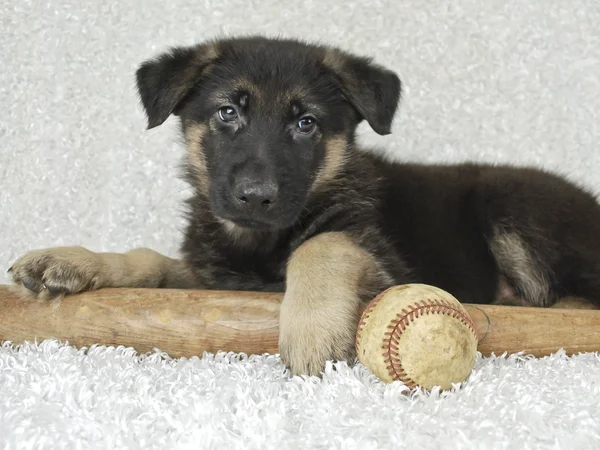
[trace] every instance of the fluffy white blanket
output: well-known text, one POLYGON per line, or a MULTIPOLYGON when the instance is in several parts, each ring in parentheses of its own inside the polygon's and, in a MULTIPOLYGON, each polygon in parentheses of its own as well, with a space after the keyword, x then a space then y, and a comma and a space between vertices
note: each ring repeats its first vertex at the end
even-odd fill
POLYGON ((519 356, 479 358, 471 377, 460 389, 450 392, 408 392, 402 383, 382 384, 361 365, 352 368, 345 364, 329 365, 323 379, 290 377, 276 355, 250 356, 229 353, 205 354, 202 358, 172 359, 160 352, 138 356, 133 349, 96 346, 79 350, 59 342, 51 340, 17 347, 5 342, 0 348, 0 448, 37 448, 252 449, 352 449, 513 448, 517 449, 540 448, 598 449, 600 442, 600 355, 591 353, 568 357, 562 352, 541 359, 519 356))

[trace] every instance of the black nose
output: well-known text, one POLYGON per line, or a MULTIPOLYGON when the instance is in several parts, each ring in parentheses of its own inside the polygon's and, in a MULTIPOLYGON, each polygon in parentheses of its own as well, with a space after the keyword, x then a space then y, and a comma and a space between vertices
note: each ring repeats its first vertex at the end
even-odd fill
POLYGON ((267 209, 273 205, 276 202, 278 191, 277 185, 273 182, 256 181, 247 179, 243 179, 237 183, 234 194, 239 204, 244 207, 249 208, 259 208, 267 209))

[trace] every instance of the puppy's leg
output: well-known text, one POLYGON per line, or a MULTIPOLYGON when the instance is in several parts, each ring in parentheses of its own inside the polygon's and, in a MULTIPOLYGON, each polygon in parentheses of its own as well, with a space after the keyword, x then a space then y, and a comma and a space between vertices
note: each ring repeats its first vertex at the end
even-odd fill
MULTIPOLYGON (((553 306, 560 297, 581 297, 600 307, 600 206, 596 196, 561 177, 537 170, 494 167, 482 170, 474 196, 476 208, 499 273, 508 283, 518 300, 512 299, 510 293, 503 295, 502 303, 548 307, 553 306)), ((497 291, 503 291, 501 282, 497 291)))
POLYGON ((531 245, 530 240, 526 240, 518 230, 500 226, 496 226, 489 241, 489 245, 500 273, 500 278, 497 297, 494 303, 512 306, 550 306, 556 299, 556 294, 552 288, 553 273, 550 268, 544 264, 544 258, 540 257, 531 245))
POLYGON ((498 295, 495 304, 522 306, 600 308, 600 245, 596 237, 600 235, 600 207, 597 220, 591 223, 582 221, 569 224, 571 229, 569 238, 553 238, 544 234, 542 226, 536 233, 526 232, 517 228, 497 226, 489 243, 501 275, 501 280, 498 292, 507 291, 504 287, 509 284, 512 292, 505 295, 498 295))
POLYGON ((20 292, 28 296, 34 295, 40 298, 49 298, 59 295, 97 289, 105 287, 141 287, 148 288, 163 287, 182 288, 195 286, 191 271, 182 261, 170 258, 149 249, 139 248, 123 254, 117 253, 96 253, 81 247, 58 247, 28 252, 17 260, 9 270, 20 292))
POLYGON ((371 299, 380 291, 393 284, 392 278, 382 270, 375 258, 343 233, 324 233, 305 242, 294 252, 288 263, 286 277, 286 289, 281 307, 279 348, 282 360, 290 369, 293 374, 318 375, 323 369, 327 360, 350 360, 354 358, 354 343, 360 303, 371 299))

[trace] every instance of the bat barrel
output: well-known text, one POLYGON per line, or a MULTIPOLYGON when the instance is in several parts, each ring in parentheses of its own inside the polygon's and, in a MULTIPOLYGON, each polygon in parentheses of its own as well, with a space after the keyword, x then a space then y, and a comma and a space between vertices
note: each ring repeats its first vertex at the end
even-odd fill
POLYGON ((522 351, 537 357, 547 356, 561 349, 570 355, 582 352, 593 352, 600 351, 600 310, 561 308, 522 307, 493 305, 476 305, 464 304, 465 307, 475 323, 479 339, 478 349, 485 357, 491 354, 514 353, 522 351))

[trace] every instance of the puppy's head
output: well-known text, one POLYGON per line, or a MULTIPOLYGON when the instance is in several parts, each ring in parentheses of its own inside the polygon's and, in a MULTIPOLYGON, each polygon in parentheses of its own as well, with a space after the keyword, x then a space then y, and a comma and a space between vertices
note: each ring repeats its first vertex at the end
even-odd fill
POLYGON ((295 41, 255 37, 223 40, 186 48, 177 48, 143 64, 136 73, 140 96, 148 118, 148 129, 160 125, 172 114, 180 117, 188 149, 189 170, 199 191, 208 196, 213 214, 223 221, 245 228, 260 229, 278 229, 291 226, 303 210, 311 193, 333 179, 344 165, 348 145, 352 142, 356 126, 365 119, 378 134, 389 134, 400 95, 400 81, 394 73, 373 64, 367 59, 350 55, 339 50, 295 41))

